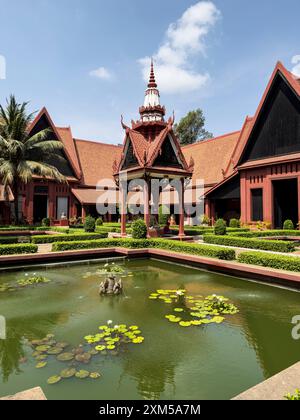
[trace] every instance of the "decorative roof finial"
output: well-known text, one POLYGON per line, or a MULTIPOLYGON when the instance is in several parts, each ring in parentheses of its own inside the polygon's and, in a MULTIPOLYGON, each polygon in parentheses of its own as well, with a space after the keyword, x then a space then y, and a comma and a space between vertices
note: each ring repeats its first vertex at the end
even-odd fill
POLYGON ((154 69, 154 65, 153 58, 151 58, 151 66, 150 77, 149 81, 148 88, 157 88, 157 85, 155 77, 154 69))

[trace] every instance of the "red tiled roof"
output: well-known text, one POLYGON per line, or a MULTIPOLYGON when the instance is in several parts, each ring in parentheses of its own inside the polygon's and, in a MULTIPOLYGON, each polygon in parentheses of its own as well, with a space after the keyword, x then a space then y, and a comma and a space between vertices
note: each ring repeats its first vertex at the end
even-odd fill
POLYGON ((99 181, 103 179, 108 179, 113 180, 113 166, 115 159, 119 160, 121 156, 122 150, 122 146, 94 142, 90 141, 75 139, 75 144, 83 177, 83 183, 88 186, 96 186, 99 181))
POLYGON ((216 138, 196 143, 182 148, 182 152, 188 162, 192 157, 195 163, 193 178, 193 182, 203 179, 206 186, 212 186, 224 180, 224 175, 222 171, 226 171, 231 157, 240 135, 240 131, 230 133, 216 138))
POLYGON ((132 143, 135 155, 138 161, 139 167, 144 168, 149 168, 153 167, 155 161, 167 136, 170 135, 172 138, 179 155, 183 164, 184 171, 188 171, 188 166, 182 153, 181 148, 173 132, 172 124, 166 123, 166 126, 150 141, 140 132, 134 129, 126 127, 126 135, 123 148, 123 152, 122 156, 124 157, 126 149, 127 142, 129 137, 132 143))

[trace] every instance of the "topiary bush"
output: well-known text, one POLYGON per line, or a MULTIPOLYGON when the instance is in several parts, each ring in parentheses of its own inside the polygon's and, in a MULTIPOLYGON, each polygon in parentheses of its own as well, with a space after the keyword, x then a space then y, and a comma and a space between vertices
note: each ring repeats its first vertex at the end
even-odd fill
POLYGON ((88 233, 95 232, 96 223, 94 218, 90 216, 87 216, 84 223, 84 228, 85 232, 90 232, 88 233))
POLYGON ((293 230, 295 229, 294 224, 292 221, 293 220, 287 220, 284 222, 283 229, 286 230, 293 230))
POLYGON ((236 219, 231 219, 229 225, 230 228, 240 228, 241 226, 240 220, 236 219))
POLYGON ((227 231, 227 225, 224 219, 218 219, 215 224, 214 229, 215 235, 219 236, 223 236, 226 235, 227 231))
POLYGON ((289 271, 300 272, 300 258, 298 257, 289 256, 275 255, 270 253, 256 252, 243 252, 238 257, 238 261, 245 264, 256 265, 271 268, 289 271))
POLYGON ((266 251, 283 252, 287 253, 295 251, 295 246, 294 242, 287 241, 273 240, 266 240, 254 238, 246 238, 231 236, 224 236, 208 235, 204 235, 204 241, 205 243, 244 248, 264 250, 266 251))
POLYGON ((102 226, 103 226, 103 219, 100 217, 98 217, 96 221, 96 225, 97 227, 102 226))
POLYGON ((50 222, 51 224, 50 218, 46 217, 48 218, 44 218, 42 221, 42 226, 46 227, 50 227, 50 222))
POLYGON ((159 225, 163 226, 163 227, 167 225, 169 221, 170 217, 170 211, 168 207, 163 205, 162 204, 159 208, 159 225))
POLYGON ((132 223, 132 238, 135 239, 146 239, 147 237, 147 228, 146 224, 143 219, 139 219, 132 223))

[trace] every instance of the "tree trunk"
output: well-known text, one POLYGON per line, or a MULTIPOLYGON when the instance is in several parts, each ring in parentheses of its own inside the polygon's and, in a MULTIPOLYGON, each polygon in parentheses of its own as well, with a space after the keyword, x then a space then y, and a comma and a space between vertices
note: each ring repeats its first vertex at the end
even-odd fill
POLYGON ((19 219, 19 203, 18 186, 19 185, 18 181, 15 181, 13 185, 12 190, 14 197, 14 213, 15 219, 14 224, 17 225, 18 225, 19 219))

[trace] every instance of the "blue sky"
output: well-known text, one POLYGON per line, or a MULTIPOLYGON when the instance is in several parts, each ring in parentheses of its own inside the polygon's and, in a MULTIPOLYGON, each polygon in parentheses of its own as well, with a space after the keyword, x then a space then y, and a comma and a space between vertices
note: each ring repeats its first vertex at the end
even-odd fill
POLYGON ((190 110, 199 107, 203 109, 207 119, 207 129, 217 135, 240 129, 246 116, 254 113, 269 78, 277 61, 281 60, 287 68, 300 71, 300 28, 299 24, 300 0, 217 0, 207 3, 188 0, 18 0, 0 0, 0 55, 6 59, 6 80, 0 80, 0 104, 11 93, 15 94, 20 102, 30 100, 30 110, 37 110, 46 105, 57 126, 72 126, 74 137, 121 144, 123 136, 120 126, 120 114, 124 115, 125 122, 138 118, 138 107, 142 104, 145 88, 145 70, 148 75, 148 57, 154 56, 161 90, 161 100, 170 115, 174 109, 177 121, 190 110))

